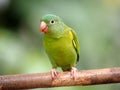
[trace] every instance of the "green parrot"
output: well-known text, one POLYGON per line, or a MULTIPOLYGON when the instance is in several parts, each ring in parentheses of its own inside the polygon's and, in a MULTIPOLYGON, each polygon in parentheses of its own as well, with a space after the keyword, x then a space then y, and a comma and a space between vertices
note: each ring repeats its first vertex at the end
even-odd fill
POLYGON ((51 14, 46 14, 48 15, 43 16, 41 20, 40 31, 40 32, 44 32, 45 33, 43 39, 43 44, 46 52, 51 62, 52 66, 51 75, 53 79, 57 77, 57 73, 56 69, 57 67, 61 67, 63 71, 71 71, 71 77, 75 78, 76 76, 76 74, 77 70, 76 65, 79 60, 80 51, 80 47, 77 35, 76 34, 73 30, 73 29, 69 27, 65 24, 64 23, 61 18, 55 15, 51 14))

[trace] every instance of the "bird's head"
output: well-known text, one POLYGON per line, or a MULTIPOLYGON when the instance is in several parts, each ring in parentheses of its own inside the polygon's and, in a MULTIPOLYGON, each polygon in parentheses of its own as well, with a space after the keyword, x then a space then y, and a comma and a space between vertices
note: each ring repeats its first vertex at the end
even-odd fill
POLYGON ((49 35, 53 34, 51 35, 55 34, 59 34, 63 32, 64 28, 64 24, 61 19, 57 16, 52 14, 48 14, 44 16, 43 16, 41 20, 40 28, 40 32, 44 32, 46 34, 51 34, 49 35))

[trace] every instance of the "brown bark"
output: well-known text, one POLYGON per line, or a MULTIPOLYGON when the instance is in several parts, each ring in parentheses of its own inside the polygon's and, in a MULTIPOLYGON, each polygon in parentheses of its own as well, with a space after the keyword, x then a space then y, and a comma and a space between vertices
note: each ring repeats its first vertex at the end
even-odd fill
POLYGON ((8 75, 0 76, 0 90, 10 90, 21 89, 38 88, 43 88, 54 87, 69 86, 73 86, 90 85, 102 84, 113 83, 120 83, 120 68, 108 68, 106 69, 87 70, 82 70, 78 71, 78 73, 76 74, 78 74, 76 79, 74 81, 74 79, 70 77, 70 72, 59 72, 57 78, 53 80, 52 81, 51 74, 49 73, 45 73, 29 74, 24 74, 12 75, 8 75))

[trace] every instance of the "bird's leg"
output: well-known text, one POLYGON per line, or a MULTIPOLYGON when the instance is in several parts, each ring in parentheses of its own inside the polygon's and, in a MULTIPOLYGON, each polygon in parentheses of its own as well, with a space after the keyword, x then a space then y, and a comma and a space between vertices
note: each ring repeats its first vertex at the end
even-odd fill
POLYGON ((57 76, 57 72, 55 68, 54 67, 51 71, 52 80, 53 78, 54 80, 57 76))
POLYGON ((77 77, 77 70, 78 72, 77 68, 73 67, 71 69, 71 78, 76 79, 77 77))

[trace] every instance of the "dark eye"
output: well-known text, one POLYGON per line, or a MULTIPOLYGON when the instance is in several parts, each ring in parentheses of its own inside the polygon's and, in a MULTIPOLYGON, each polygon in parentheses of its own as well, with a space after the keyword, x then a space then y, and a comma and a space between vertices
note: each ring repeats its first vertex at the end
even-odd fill
POLYGON ((56 21, 52 20, 51 19, 50 24, 54 24, 55 22, 56 21))

